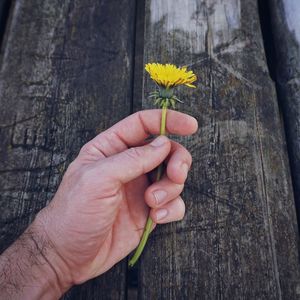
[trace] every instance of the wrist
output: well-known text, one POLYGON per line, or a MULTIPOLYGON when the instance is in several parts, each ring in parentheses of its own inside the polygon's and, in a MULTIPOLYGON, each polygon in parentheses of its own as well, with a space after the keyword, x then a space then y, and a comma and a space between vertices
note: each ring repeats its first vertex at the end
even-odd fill
POLYGON ((31 233, 31 238, 36 247, 41 259, 44 263, 39 266, 39 270, 41 273, 45 272, 44 268, 49 270, 49 280, 56 289, 60 293, 59 297, 68 290, 72 285, 72 279, 69 270, 68 266, 63 259, 56 250, 55 246, 52 242, 47 233, 47 229, 44 220, 47 217, 43 209, 36 217, 34 221, 29 228, 31 233))
POLYGON ((1 292, 0 299, 4 298, 41 299, 59 299, 65 291, 69 289, 71 285, 67 275, 67 269, 61 258, 57 255, 53 246, 48 238, 46 233, 42 225, 37 218, 13 245, 6 250, 0 257, 0 288, 1 292))

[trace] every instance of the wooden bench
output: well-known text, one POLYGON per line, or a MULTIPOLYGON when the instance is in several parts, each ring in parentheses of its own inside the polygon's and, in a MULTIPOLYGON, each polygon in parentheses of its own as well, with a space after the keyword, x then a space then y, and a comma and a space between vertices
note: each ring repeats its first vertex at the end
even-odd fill
POLYGON ((185 145, 193 154, 193 166, 183 195, 188 209, 184 221, 159 227, 154 231, 136 270, 128 270, 126 258, 104 275, 72 289, 66 294, 65 299, 137 299, 165 299, 300 299, 299 242, 295 203, 300 207, 300 159, 299 42, 287 26, 286 14, 281 14, 284 0, 274 1, 270 7, 260 3, 261 19, 265 17, 266 9, 272 21, 273 40, 278 46, 276 54, 280 61, 274 83, 270 76, 264 49, 259 8, 256 0, 190 0, 100 1, 16 0, 4 6, 9 12, 2 40, 0 82, 0 252, 7 248, 32 221, 37 212, 51 200, 67 167, 84 143, 119 120, 137 110, 154 107, 147 97, 154 86, 143 71, 144 63, 158 62, 189 66, 199 77, 196 90, 180 89, 180 97, 186 103, 178 108, 199 120, 199 130, 196 135, 186 138, 172 137, 185 145), (280 92, 280 107, 277 100, 276 86, 280 92), (295 63, 287 64, 291 56, 295 63), (293 172, 292 183, 289 161, 293 172), (293 48, 285 46, 293 42, 293 48))

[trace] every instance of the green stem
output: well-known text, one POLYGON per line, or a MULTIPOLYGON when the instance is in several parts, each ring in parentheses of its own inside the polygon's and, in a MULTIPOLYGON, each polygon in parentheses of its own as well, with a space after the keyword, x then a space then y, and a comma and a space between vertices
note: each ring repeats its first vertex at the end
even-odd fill
MULTIPOLYGON (((141 240, 133 256, 129 261, 128 265, 130 266, 128 267, 133 267, 134 265, 137 261, 142 253, 145 246, 149 237, 152 228, 153 222, 149 215, 147 221, 141 240)), ((167 102, 163 105, 162 109, 161 124, 160 131, 160 135, 166 135, 166 121, 167 109, 168 105, 167 102)), ((156 181, 158 181, 161 179, 163 168, 163 164, 162 164, 158 166, 156 177, 156 181)))

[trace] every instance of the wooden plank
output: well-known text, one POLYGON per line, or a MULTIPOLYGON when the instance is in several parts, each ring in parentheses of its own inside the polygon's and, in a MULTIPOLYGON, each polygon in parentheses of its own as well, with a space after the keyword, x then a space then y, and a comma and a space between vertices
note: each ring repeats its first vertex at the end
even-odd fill
POLYGON ((276 69, 276 73, 275 78, 279 95, 280 105, 282 109, 284 118, 291 169, 293 180, 295 199, 298 212, 298 223, 300 219, 300 29, 299 25, 300 21, 300 10, 299 1, 293 0, 278 0, 269 2, 271 15, 273 39, 275 44, 275 48, 276 56, 274 62, 276 69))
POLYGON ((2 43, 3 37, 5 30, 6 25, 9 14, 10 9, 11 5, 11 0, 0 0, 0 46, 2 43))
MULTIPOLYGON (((191 150, 193 157, 193 167, 183 197, 186 203, 187 213, 184 220, 175 224, 160 226, 155 230, 140 262, 139 283, 139 298, 147 299, 299 299, 300 287, 297 224, 285 142, 273 83, 269 77, 265 59, 258 15, 257 1, 222 0, 188 1, 147 0, 146 6, 144 62, 170 62, 179 65, 188 65, 199 77, 197 90, 182 88, 178 94, 186 102, 180 109, 197 117, 200 127, 199 132, 192 137, 178 139, 191 150)), ((143 107, 153 106, 145 97, 156 87, 145 73, 143 107)))
MULTIPOLYGON (((15 3, 10 25, 6 33, 6 42, 3 51, 0 75, 0 137, 1 141, 0 154, 0 248, 1 252, 17 238, 33 219, 36 213, 50 201, 54 194, 65 170, 70 162, 77 154, 81 146, 99 132, 107 128, 130 113, 132 93, 132 67, 135 1, 123 0, 119 2, 83 0, 85 1, 22 0, 15 3)), ((122 262, 107 274, 81 287, 76 287, 67 295, 65 299, 125 299, 126 263, 122 262)))

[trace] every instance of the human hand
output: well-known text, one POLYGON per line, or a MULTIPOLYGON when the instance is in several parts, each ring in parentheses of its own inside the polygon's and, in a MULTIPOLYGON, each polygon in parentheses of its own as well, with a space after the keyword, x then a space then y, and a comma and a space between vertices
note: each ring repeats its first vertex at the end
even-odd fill
MULTIPOLYGON (((147 110, 133 114, 97 136, 92 140, 83 146, 78 156, 70 165, 65 174, 57 192, 51 203, 38 214, 32 226, 44 231, 59 259, 53 266, 62 281, 69 281, 60 284, 65 287, 84 282, 103 273, 131 252, 138 244, 150 210, 150 215, 154 222, 161 224, 179 220, 183 218, 185 209, 184 203, 180 196, 192 161, 190 153, 181 145, 164 137, 158 137, 149 144, 144 140, 151 134, 159 134, 161 110, 147 110), (160 181, 151 184, 146 174, 167 159, 166 173, 160 181)), ((172 134, 187 135, 194 133, 197 129, 197 121, 188 115, 170 110, 167 117, 167 131, 172 134)))

